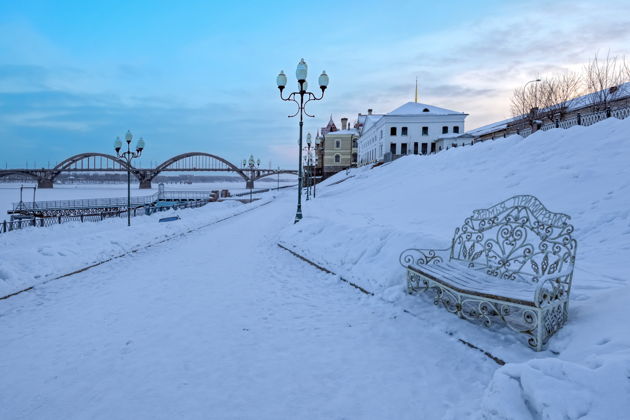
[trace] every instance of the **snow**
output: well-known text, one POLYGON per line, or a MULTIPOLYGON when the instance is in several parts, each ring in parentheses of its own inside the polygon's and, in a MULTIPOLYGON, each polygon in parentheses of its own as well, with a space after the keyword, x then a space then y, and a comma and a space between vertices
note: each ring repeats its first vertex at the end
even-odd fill
POLYGON ((370 129, 369 128, 375 124, 381 119, 383 115, 381 114, 359 114, 358 120, 359 124, 362 124, 361 132, 365 132, 370 129))
MULTIPOLYGON (((582 108, 590 106, 594 100, 596 101, 601 98, 601 94, 602 90, 584 95, 578 97, 570 101, 570 104, 568 108, 571 112, 582 108)), ((626 82, 621 84, 617 87, 617 91, 613 93, 608 95, 608 100, 620 100, 626 98, 630 98, 630 82, 626 82)))
POLYGON ((520 118, 521 117, 514 117, 496 122, 486 125, 467 131, 465 133, 476 137, 480 136, 500 130, 506 128, 508 124, 520 118))
MULTIPOLYGON (((497 365, 453 339, 424 326, 397 307, 360 294, 276 246, 279 230, 292 223, 296 190, 281 192, 277 199, 258 209, 64 279, 45 284, 2 302, 0 330, 0 418, 124 419, 128 418, 185 419, 381 418, 414 419, 422 412, 433 417, 468 418, 497 365), (433 345, 421 349, 422 341, 433 345)), ((207 206, 183 216, 182 222, 198 211, 200 218, 210 219, 212 207, 207 206)))
POLYGON ((627 258, 630 246, 630 144, 627 140, 630 124, 627 120, 608 119, 593 126, 538 132, 524 139, 517 136, 450 150, 431 156, 408 156, 376 168, 364 167, 336 175, 320 188, 317 200, 307 202, 304 222, 286 230, 281 239, 286 245, 386 300, 408 307, 426 322, 434 322, 445 331, 452 331, 509 362, 507 366, 497 371, 483 399, 484 416, 506 418, 554 418, 557 412, 576 419, 572 407, 587 404, 587 418, 615 417, 615 407, 629 409, 630 335, 624 324, 630 299, 627 258), (488 332, 445 313, 437 313, 427 299, 409 297, 403 293, 403 272, 397 261, 400 252, 409 247, 448 248, 454 230, 474 209, 485 208, 516 194, 534 194, 552 211, 571 214, 578 246, 568 324, 551 340, 547 351, 536 354, 525 348, 516 335, 488 332), (528 407, 527 415, 508 414, 516 400, 528 407), (505 383, 519 384, 520 375, 528 380, 528 385, 506 387, 505 383), (551 394, 546 398, 539 397, 538 393, 551 394))
POLYGON ((380 419, 384 418, 587 419, 618 418, 630 410, 630 337, 626 321, 630 296, 627 258, 630 245, 630 144, 627 140, 630 120, 609 119, 594 125, 534 133, 525 139, 517 136, 453 149, 429 156, 408 156, 372 169, 367 166, 338 174, 317 186, 317 199, 303 201, 304 220, 294 225, 295 189, 266 193, 252 204, 218 203, 179 212, 181 221, 160 224, 155 217, 136 217, 130 230, 119 220, 28 229, 0 236, 0 284, 4 292, 35 285, 34 290, 0 301, 0 418, 239 418, 380 419), (448 248, 453 231, 474 209, 485 208, 516 194, 535 194, 549 210, 571 215, 578 246, 568 324, 550 340, 547 350, 536 353, 523 344, 518 334, 489 330, 464 321, 433 305, 427 297, 405 295, 405 273, 398 263, 399 252, 410 247, 448 248), (277 246, 279 242, 337 274, 325 274, 277 246), (75 275, 53 281, 58 276, 123 253, 129 254, 75 275), (506 361, 504 367, 459 342, 460 338, 506 361), (369 297, 339 281, 338 275, 375 293, 369 297))
POLYGON ((435 106, 422 103, 412 102, 408 102, 385 115, 395 116, 399 116, 404 115, 404 116, 413 115, 441 115, 464 114, 464 113, 442 108, 435 106), (426 109, 429 111, 424 111, 426 109))

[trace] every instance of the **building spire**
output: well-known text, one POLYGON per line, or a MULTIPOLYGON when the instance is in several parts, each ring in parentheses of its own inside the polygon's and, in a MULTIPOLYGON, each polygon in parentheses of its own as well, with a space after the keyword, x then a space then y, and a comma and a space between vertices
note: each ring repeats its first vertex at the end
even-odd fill
POLYGON ((416 76, 415 96, 415 103, 418 103, 418 80, 416 76))

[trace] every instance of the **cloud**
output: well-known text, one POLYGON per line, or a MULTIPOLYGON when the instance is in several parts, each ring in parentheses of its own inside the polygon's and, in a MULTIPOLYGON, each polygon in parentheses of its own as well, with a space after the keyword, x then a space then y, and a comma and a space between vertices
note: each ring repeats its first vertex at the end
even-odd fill
MULTIPOLYGON (((26 20, 0 24, 0 143, 15 145, 9 153, 20 163, 33 144, 40 144, 41 153, 62 159, 72 152, 109 149, 111 140, 129 128, 145 136, 148 143, 146 154, 157 160, 192 150, 210 151, 238 161, 251 153, 289 164, 296 161, 297 121, 285 118, 294 109, 279 100, 272 80, 283 65, 277 63, 294 62, 294 52, 313 56, 312 76, 324 67, 331 76, 331 86, 322 102, 308 105, 318 118, 305 120, 305 130, 313 132, 327 122, 329 115, 352 117, 372 107, 376 113, 387 112, 414 98, 414 78, 419 77, 421 101, 469 113, 467 129, 509 117, 509 99, 513 88, 536 76, 579 67, 597 51, 630 54, 630 4, 626 1, 592 3, 584 1, 500 2, 477 20, 452 20, 439 30, 402 31, 398 40, 389 33, 378 36, 380 14, 372 12, 363 14, 361 23, 347 18, 346 35, 331 43, 331 34, 287 40, 277 49, 285 31, 269 34, 272 29, 252 23, 248 31, 234 35, 223 29, 195 34, 178 44, 179 33, 155 51, 139 51, 106 37, 98 40, 108 46, 105 51, 71 51, 72 42, 54 43, 26 20), (261 40, 248 39, 255 32, 261 40)), ((149 50, 156 41, 135 40, 149 50)))
POLYGON ((402 40, 394 44, 380 45, 371 44, 347 53, 351 58, 347 64, 357 67, 346 69, 359 75, 355 83, 346 89, 346 94, 354 93, 350 99, 344 98, 345 104, 358 110, 369 108, 386 112, 413 98, 414 78, 419 77, 421 100, 470 113, 466 126, 470 128, 503 119, 509 115, 509 99, 514 88, 537 76, 543 76, 570 69, 579 69, 599 50, 611 50, 613 54, 630 54, 630 2, 609 2, 595 6, 589 2, 567 2, 529 2, 525 4, 505 4, 480 19, 464 22, 427 34, 402 40))

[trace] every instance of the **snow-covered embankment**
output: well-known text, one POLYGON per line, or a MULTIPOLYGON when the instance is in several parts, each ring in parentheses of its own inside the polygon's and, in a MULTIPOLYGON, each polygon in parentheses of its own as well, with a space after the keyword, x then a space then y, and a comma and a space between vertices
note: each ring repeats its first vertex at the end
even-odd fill
POLYGON ((365 167, 338 174, 319 186, 317 199, 305 202, 304 221, 283 231, 281 241, 291 248, 386 299, 412 309, 430 327, 464 336, 510 362, 495 373, 480 407, 484 416, 512 418, 576 418, 584 414, 589 418, 609 418, 630 410, 630 333, 626 321, 630 299, 630 283, 628 277, 628 257, 630 253, 630 120, 610 119, 592 126, 539 132, 525 139, 516 136, 450 150, 429 156, 409 156, 373 169, 365 167), (448 248, 454 229, 475 209, 487 207, 516 194, 535 194, 550 211, 567 213, 572 217, 578 249, 571 300, 569 323, 551 340, 547 351, 536 354, 511 335, 489 332, 434 308, 426 298, 404 296, 404 272, 397 262, 400 252, 408 247, 448 248))
POLYGON ((32 227, 0 235, 0 298, 76 270, 181 234, 267 203, 273 198, 273 193, 266 193, 263 199, 244 205, 237 201, 228 201, 212 203, 200 208, 164 212, 151 215, 132 218, 132 228, 127 227, 126 218, 113 218, 98 222, 74 222, 42 228, 32 227), (181 220, 168 223, 158 223, 160 218, 176 215, 181 215, 181 220))

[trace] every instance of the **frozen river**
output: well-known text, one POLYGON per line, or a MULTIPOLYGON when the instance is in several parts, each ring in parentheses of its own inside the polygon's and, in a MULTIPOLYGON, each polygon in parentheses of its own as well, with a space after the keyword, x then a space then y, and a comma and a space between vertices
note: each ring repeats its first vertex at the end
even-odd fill
MULTIPOLYGON (((36 201, 53 200, 99 198, 126 197, 127 184, 118 184, 55 184, 54 189, 36 189, 36 201)), ((243 181, 234 182, 224 181, 225 182, 184 184, 180 183, 165 183, 165 191, 172 191, 189 190, 194 191, 207 191, 227 189, 233 194, 247 191, 243 181)), ((10 218, 6 213, 13 208, 13 203, 19 202, 21 185, 32 187, 36 185, 35 183, 0 183, 0 221, 10 218)), ((158 184, 154 183, 153 188, 140 190, 137 184, 132 184, 131 192, 132 196, 144 196, 151 195, 157 192, 158 184)), ((255 184, 256 189, 277 187, 277 182, 268 182, 260 181, 255 184)), ((33 189, 23 189, 23 199, 30 202, 33 198, 33 189)), ((295 184, 295 181, 281 181, 280 186, 295 184)))

